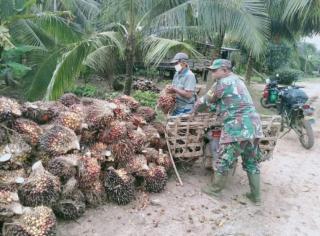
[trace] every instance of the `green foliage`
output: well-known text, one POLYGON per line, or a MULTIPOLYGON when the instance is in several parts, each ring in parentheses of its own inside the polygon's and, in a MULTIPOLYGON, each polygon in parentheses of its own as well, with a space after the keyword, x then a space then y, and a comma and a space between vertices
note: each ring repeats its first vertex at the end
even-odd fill
POLYGON ((110 93, 105 93, 104 98, 105 99, 107 100, 111 100, 118 97, 123 93, 119 92, 112 92, 110 93))
POLYGON ((22 64, 14 62, 11 62, 7 63, 7 65, 11 70, 14 78, 16 78, 20 79, 25 76, 28 72, 29 70, 30 72, 31 68, 22 64))
POLYGON ((297 70, 290 68, 283 68, 276 71, 275 74, 270 77, 271 80, 277 80, 279 84, 290 85, 295 81, 297 81, 303 74, 303 72, 299 70, 297 70), (279 74, 279 77, 276 77, 276 74, 279 74))
POLYGON ((288 65, 289 62, 291 57, 292 49, 289 44, 285 43, 273 44, 275 43, 269 43, 268 47, 267 48, 265 59, 265 64, 269 72, 272 72, 284 66, 288 65))
POLYGON ((134 92, 133 97, 138 101, 139 101, 142 106, 148 106, 152 108, 155 108, 159 95, 158 93, 147 91, 142 91, 138 90, 134 92))
POLYGON ((95 86, 89 85, 83 85, 85 86, 80 86, 76 87, 69 92, 71 92, 77 95, 77 96, 84 97, 93 97, 95 96, 97 92, 97 88, 95 86))

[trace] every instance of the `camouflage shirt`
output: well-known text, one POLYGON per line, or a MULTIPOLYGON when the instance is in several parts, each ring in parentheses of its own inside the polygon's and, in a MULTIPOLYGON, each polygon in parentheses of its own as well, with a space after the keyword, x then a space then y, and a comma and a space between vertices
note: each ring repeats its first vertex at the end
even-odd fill
POLYGON ((243 81, 235 74, 232 74, 227 77, 218 80, 204 96, 199 101, 208 105, 215 104, 218 116, 220 116, 223 121, 223 126, 220 143, 228 143, 254 139, 263 137, 262 128, 260 117, 255 108, 251 97, 243 81))

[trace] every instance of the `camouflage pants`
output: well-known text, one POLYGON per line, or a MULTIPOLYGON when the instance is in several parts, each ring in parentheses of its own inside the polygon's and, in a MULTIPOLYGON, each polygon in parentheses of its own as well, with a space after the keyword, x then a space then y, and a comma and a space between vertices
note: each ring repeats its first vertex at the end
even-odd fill
POLYGON ((219 156, 215 166, 216 171, 221 174, 226 175, 227 173, 233 166, 236 163, 238 155, 242 157, 242 166, 245 171, 250 174, 260 174, 259 164, 258 164, 261 157, 261 153, 258 144, 260 139, 255 139, 253 142, 249 141, 233 142, 231 143, 221 144, 219 148, 219 156))

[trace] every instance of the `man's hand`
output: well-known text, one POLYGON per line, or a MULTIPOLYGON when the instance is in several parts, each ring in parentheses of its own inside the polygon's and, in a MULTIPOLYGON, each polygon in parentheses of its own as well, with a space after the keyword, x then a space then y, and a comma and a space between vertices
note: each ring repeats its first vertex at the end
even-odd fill
POLYGON ((171 86, 167 86, 166 91, 169 93, 176 93, 176 90, 173 86, 169 85, 171 86))

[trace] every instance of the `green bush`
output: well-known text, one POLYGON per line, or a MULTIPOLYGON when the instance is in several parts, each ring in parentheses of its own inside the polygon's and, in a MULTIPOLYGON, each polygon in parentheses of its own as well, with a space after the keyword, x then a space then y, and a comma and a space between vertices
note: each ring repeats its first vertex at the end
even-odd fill
POLYGON ((77 96, 84 97, 93 97, 95 96, 97 92, 97 88, 95 86, 89 85, 83 85, 85 86, 80 86, 76 87, 69 92, 71 92, 77 95, 77 96))
POLYGON ((159 94, 154 92, 148 91, 142 91, 138 90, 134 92, 133 97, 138 101, 139 101, 142 106, 148 106, 152 108, 155 108, 159 95, 159 94))
POLYGON ((299 70, 297 70, 290 68, 285 68, 281 69, 278 69, 271 77, 272 80, 277 80, 279 84, 290 85, 295 81, 299 79, 303 74, 303 72, 299 70), (279 75, 277 78, 276 74, 280 74, 279 75))

